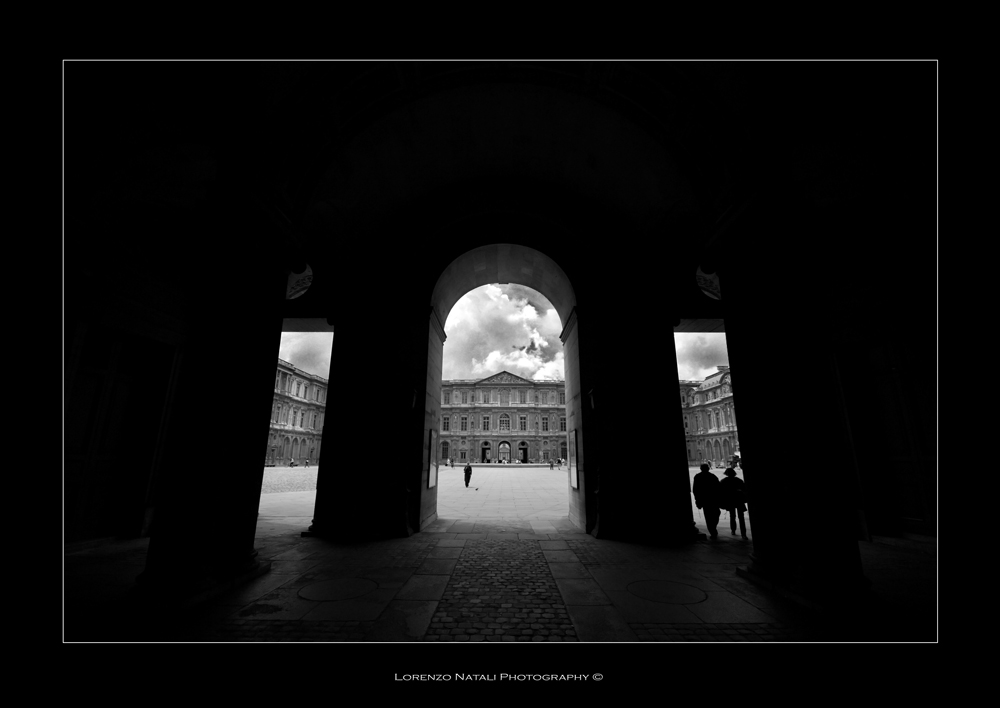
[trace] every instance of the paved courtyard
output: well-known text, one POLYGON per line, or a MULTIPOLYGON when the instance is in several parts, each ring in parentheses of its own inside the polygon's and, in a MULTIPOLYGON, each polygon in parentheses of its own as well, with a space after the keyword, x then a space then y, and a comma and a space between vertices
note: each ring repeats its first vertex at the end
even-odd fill
MULTIPOLYGON (((316 491, 269 492, 261 495, 255 544, 261 559, 271 564, 268 572, 196 608, 156 607, 153 612, 138 610, 127 592, 144 561, 148 538, 69 552, 66 557, 68 641, 200 641, 527 642, 593 642, 934 640, 935 553, 934 539, 861 544, 867 573, 890 591, 876 613, 821 617, 735 574, 736 567, 748 565, 752 542, 730 535, 723 519, 719 537, 676 549, 597 539, 574 527, 567 518, 566 471, 543 468, 476 466, 469 489, 459 467, 439 470, 439 519, 408 538, 346 543, 300 535, 312 520, 316 491)), ((292 478, 279 468, 270 471, 276 486, 292 478)), ((704 531, 704 521, 696 511, 695 518, 704 531)))
MULTIPOLYGON (((469 488, 465 488, 462 467, 456 463, 455 468, 442 466, 439 470, 438 487, 438 517, 448 519, 505 519, 541 522, 546 520, 563 519, 568 515, 568 474, 565 466, 551 470, 546 466, 538 467, 515 465, 475 465, 469 488)), ((290 492, 315 491, 318 467, 302 468, 275 467, 265 469, 261 495, 290 492)), ((692 511, 695 522, 701 532, 708 533, 703 512, 696 507, 692 496, 692 511)), ((728 511, 723 510, 719 522, 720 533, 731 535, 728 511)), ((750 514, 745 513, 747 532, 751 533, 750 514)), ((701 470, 692 466, 689 471, 690 480, 701 470)), ((721 481, 723 469, 711 470, 721 481)), ((738 475, 742 480, 742 472, 737 470, 738 475)))

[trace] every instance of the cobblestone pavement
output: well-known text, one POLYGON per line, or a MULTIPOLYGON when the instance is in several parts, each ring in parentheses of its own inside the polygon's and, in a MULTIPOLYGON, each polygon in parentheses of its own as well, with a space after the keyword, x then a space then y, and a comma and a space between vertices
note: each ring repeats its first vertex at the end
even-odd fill
POLYGON ((317 486, 318 467, 297 467, 293 468, 285 467, 265 467, 264 472, 261 493, 265 494, 306 491, 315 491, 317 486))
POLYGON ((576 641, 576 633, 546 560, 536 540, 470 540, 466 542, 425 637, 425 641, 576 641))

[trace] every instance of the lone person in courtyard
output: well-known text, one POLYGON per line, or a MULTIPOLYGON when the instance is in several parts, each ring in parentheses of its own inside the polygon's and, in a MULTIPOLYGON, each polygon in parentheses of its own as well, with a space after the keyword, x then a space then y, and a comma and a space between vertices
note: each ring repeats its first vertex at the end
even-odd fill
POLYGON ((465 485, 468 489, 471 478, 472 470, 471 463, 468 461, 464 469, 464 473, 465 485))
POLYGON ((743 539, 747 539, 745 516, 746 507, 745 502, 745 482, 737 476, 735 470, 730 467, 724 471, 725 478, 719 483, 721 507, 728 510, 732 535, 736 534, 736 514, 738 511, 740 531, 743 539))
POLYGON ((701 472, 694 476, 692 491, 694 495, 697 508, 703 509, 707 527, 712 538, 718 537, 717 527, 720 516, 720 481, 710 470, 710 464, 704 463, 700 465, 701 472))

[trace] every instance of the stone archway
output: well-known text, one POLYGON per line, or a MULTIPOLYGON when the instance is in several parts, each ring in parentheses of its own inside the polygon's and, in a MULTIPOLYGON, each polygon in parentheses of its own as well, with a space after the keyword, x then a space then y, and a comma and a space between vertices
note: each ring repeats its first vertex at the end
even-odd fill
MULTIPOLYGON (((587 478, 585 472, 585 410, 581 394, 580 335, 575 292, 565 271, 548 255, 528 246, 508 243, 496 243, 464 252, 445 267, 432 292, 429 334, 431 350, 437 354, 428 363, 427 379, 429 392, 437 391, 439 398, 441 383, 440 353, 445 340, 444 325, 453 306, 468 292, 483 285, 494 283, 517 283, 536 290, 545 296, 559 315, 564 329, 560 336, 564 347, 567 431, 576 430, 576 461, 578 473, 578 487, 572 488, 567 480, 569 499, 569 519, 583 529, 590 531, 597 521, 596 501, 588 505, 587 478)), ((433 488, 422 493, 420 515, 420 528, 436 519, 436 492, 433 488)), ((437 399, 436 405, 425 414, 424 430, 437 430, 441 402, 437 399)), ((483 443, 481 461, 494 452, 483 443)), ((511 452, 508 441, 507 457, 511 452)))

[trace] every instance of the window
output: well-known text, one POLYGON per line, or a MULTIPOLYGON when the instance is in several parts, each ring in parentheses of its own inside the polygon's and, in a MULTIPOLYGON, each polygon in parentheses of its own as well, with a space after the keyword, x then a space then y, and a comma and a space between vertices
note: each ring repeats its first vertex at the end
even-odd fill
POLYGON ((542 431, 548 431, 549 429, 549 422, 548 418, 543 418, 541 422, 542 424, 542 431))
POLYGON ((559 422, 560 427, 560 431, 566 431, 567 429, 566 421, 566 417, 560 417, 559 422))
POLYGON ((505 406, 510 404, 510 391, 506 389, 500 392, 500 404, 505 406))
POLYGON ((527 402, 527 391, 523 389, 522 388, 519 392, 519 396, 518 397, 519 403, 523 404, 527 402))
POLYGON ((466 391, 462 391, 461 396, 461 403, 463 404, 467 404, 468 402, 468 392, 466 391))
POLYGON ((506 414, 500 415, 499 424, 499 429, 502 431, 510 431, 510 416, 506 414))
POLYGON ((448 459, 450 450, 449 443, 447 442, 443 442, 441 448, 441 453, 442 459, 448 459))
POLYGON ((527 415, 523 415, 519 417, 519 430, 523 431, 527 431, 527 415))
POLYGON ((450 418, 446 417, 445 416, 442 420, 442 430, 445 431, 449 431, 450 429, 450 418))
POLYGON ((301 383, 300 382, 296 382, 295 394, 296 396, 300 396, 301 383))
POLYGON ((565 391, 560 391, 559 396, 559 401, 560 405, 565 405, 566 401, 566 398, 565 391))
POLYGON ((468 431, 468 416, 462 416, 460 422, 460 431, 468 431))
POLYGON ((442 392, 442 404, 446 405, 451 402, 450 401, 450 391, 446 390, 442 392))
POLYGON ((490 429, 490 416, 486 415, 482 417, 482 427, 481 429, 485 431, 490 429))

